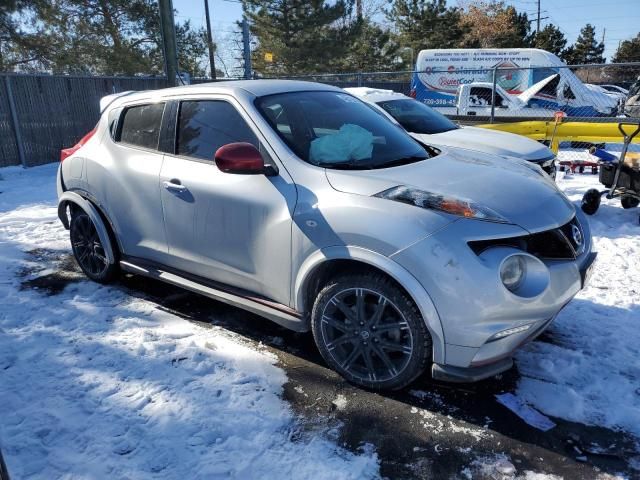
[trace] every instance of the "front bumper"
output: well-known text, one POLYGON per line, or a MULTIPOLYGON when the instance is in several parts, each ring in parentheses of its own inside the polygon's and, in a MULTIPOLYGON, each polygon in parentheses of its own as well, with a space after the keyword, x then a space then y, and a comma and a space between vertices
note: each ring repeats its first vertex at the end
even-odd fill
POLYGON ((433 376, 451 381, 473 381, 488 377, 511 367, 510 358, 520 346, 536 337, 545 330, 563 307, 580 291, 588 277, 596 255, 591 250, 591 237, 587 220, 578 213, 586 241, 584 251, 574 260, 542 260, 549 272, 549 283, 543 292, 532 298, 519 297, 508 291, 501 283, 497 266, 486 262, 469 248, 468 242, 480 238, 499 238, 527 235, 526 231, 517 226, 467 220, 461 220, 393 256, 394 260, 410 271, 424 287, 435 304, 442 325, 444 358, 434 358, 433 376), (494 336, 513 329, 514 333, 498 338, 494 336))

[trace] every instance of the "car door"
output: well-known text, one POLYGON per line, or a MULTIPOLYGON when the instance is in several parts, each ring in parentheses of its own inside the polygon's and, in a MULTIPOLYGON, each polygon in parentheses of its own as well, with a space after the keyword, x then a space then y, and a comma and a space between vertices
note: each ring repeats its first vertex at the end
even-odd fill
POLYGON ((236 142, 248 142, 259 148, 267 163, 272 163, 273 153, 238 103, 229 97, 214 97, 204 99, 180 101, 176 111, 176 135, 173 153, 166 154, 160 176, 165 228, 168 242, 170 266, 215 281, 261 295, 284 304, 290 302, 290 273, 292 213, 295 205, 296 188, 283 167, 276 176, 231 174, 220 171, 215 165, 214 154, 221 146, 236 142))
POLYGON ((102 143, 107 150, 101 162, 95 162, 94 168, 104 168, 102 172, 97 171, 89 172, 91 184, 104 200, 104 208, 115 227, 122 251, 126 255, 159 261, 166 259, 167 250, 159 188, 159 177, 164 155, 158 149, 161 127, 165 110, 165 102, 147 103, 125 106, 114 117, 114 123, 109 133, 111 138, 102 143))

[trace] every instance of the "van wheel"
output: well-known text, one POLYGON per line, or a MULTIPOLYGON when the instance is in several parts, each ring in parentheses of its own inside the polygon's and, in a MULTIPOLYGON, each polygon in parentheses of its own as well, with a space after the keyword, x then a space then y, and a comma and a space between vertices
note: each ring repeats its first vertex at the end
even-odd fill
POLYGON ((70 238, 74 256, 78 264, 87 277, 94 281, 101 283, 107 283, 113 280, 116 276, 118 272, 118 266, 116 263, 110 264, 107 259, 104 248, 101 242, 94 224, 88 215, 82 210, 73 214, 70 225, 70 238))
POLYGON ((317 296, 312 312, 312 329, 316 344, 325 361, 347 380, 365 388, 380 390, 395 390, 405 387, 423 373, 431 359, 432 341, 423 319, 413 301, 390 279, 379 273, 344 274, 328 283, 317 296))

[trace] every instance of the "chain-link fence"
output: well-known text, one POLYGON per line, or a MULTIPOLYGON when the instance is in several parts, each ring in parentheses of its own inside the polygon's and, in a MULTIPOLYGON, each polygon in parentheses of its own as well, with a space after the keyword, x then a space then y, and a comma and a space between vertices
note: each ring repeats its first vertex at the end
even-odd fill
MULTIPOLYGON (((290 76, 286 78, 321 82, 345 88, 350 87, 389 90, 411 96, 462 124, 502 124, 508 132, 525 133, 517 126, 527 120, 547 122, 547 130, 556 112, 564 112, 564 122, 615 123, 622 121, 640 121, 640 63, 527 68, 505 67, 471 70, 427 68, 423 71, 371 72, 290 76)), ((99 100, 102 96, 126 90, 142 90, 162 88, 167 85, 166 79, 159 77, 96 77, 0 74, 0 166, 21 164, 31 166, 58 160, 60 149, 72 145, 95 125, 98 118, 99 100)), ((599 139, 597 133, 586 140, 579 135, 562 139, 560 146, 564 156, 584 156, 586 145, 617 143, 620 137, 599 139)), ((534 139, 550 142, 549 135, 534 139)), ((194 83, 203 83, 208 79, 192 79, 194 83)))
POLYGON ((105 77, 0 74, 0 166, 16 165, 33 166, 55 161, 59 159, 61 149, 72 145, 94 127, 99 118, 99 100, 103 96, 128 90, 143 90, 163 88, 167 86, 166 78, 105 77))
POLYGON ((471 69, 432 69, 428 68, 423 71, 381 72, 368 72, 344 74, 320 74, 301 76, 289 76, 285 78, 320 82, 342 87, 363 87, 390 90, 410 96, 436 109, 445 115, 467 122, 489 122, 520 121, 524 119, 553 119, 556 112, 561 111, 570 120, 611 121, 624 117, 640 117, 640 103, 637 80, 640 75, 640 63, 539 67, 504 67, 471 69), (629 90, 635 85, 635 95, 629 96, 629 90))

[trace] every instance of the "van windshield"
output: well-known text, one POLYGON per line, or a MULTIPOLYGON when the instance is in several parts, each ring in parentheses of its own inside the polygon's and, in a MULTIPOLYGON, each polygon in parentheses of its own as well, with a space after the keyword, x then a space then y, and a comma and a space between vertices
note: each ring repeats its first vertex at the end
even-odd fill
POLYGON ((388 113, 409 132, 423 134, 435 134, 445 132, 459 128, 457 125, 443 115, 419 101, 411 99, 400 99, 380 102, 376 103, 388 113))
POLYGON ((345 93, 330 91, 307 91, 271 95, 257 98, 256 105, 260 112, 274 130, 297 156, 311 164, 328 168, 343 169, 373 169, 390 167, 425 160, 436 154, 437 150, 428 150, 395 125, 361 101, 345 93))

